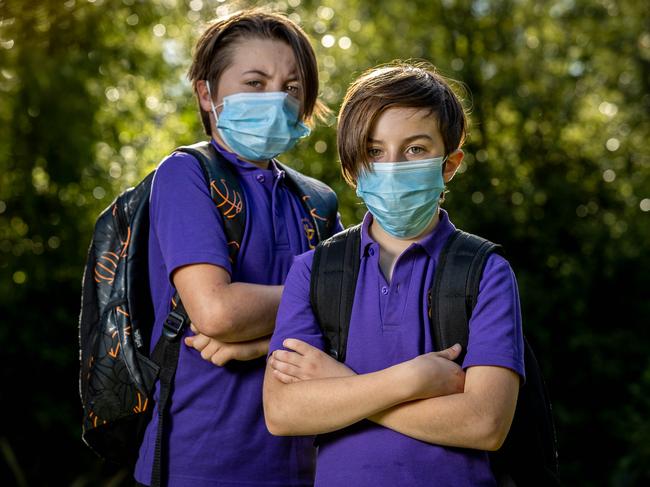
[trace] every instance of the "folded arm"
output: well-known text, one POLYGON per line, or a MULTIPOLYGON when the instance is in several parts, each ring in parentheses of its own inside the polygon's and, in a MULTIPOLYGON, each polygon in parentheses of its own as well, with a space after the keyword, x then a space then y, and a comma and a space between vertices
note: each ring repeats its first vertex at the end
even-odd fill
MULTIPOLYGON (((470 368, 465 376, 464 384, 452 381, 458 374, 452 362, 436 364, 448 366, 432 369, 431 382, 437 381, 440 387, 435 397, 419 400, 406 400, 397 405, 364 417, 381 425, 422 441, 443 445, 488 450, 495 450, 499 448, 508 432, 514 412, 519 385, 519 376, 507 368, 480 366, 470 368)), ((310 383, 315 387, 319 387, 319 379, 351 376, 354 372, 321 351, 301 341, 289 339, 284 344, 290 351, 276 350, 269 360, 270 372, 275 379, 285 384, 310 383)), ((406 384, 413 378, 384 376, 387 381, 397 380, 402 382, 387 382, 383 387, 390 389, 406 384)), ((287 417, 300 412, 291 409, 301 407, 299 401, 286 408, 287 417)), ((457 357, 457 350, 449 349, 443 352, 447 361, 457 357)), ((326 410, 330 420, 339 418, 338 411, 326 410)), ((311 416, 310 420, 316 423, 317 418, 311 416)), ((434 355, 426 354, 416 360, 434 355)), ((409 362, 395 366, 400 368, 409 362)), ((361 394, 367 391, 356 391, 361 394)))
POLYGON ((498 450, 508 434, 514 414, 520 381, 519 376, 511 370, 499 367, 478 366, 467 369, 464 391, 460 394, 449 395, 401 404, 367 418, 381 425, 422 441, 447 446, 471 448, 490 451, 498 450))
MULTIPOLYGON (((276 359, 270 358, 266 371, 263 396, 266 424, 271 433, 277 435, 306 435, 319 434, 338 430, 401 403, 434 396, 444 393, 452 387, 462 388, 463 372, 447 356, 458 352, 449 350, 443 352, 426 354, 409 361, 373 373, 342 376, 345 372, 336 377, 319 378, 307 380, 283 381, 273 364, 276 359), (431 379, 439 376, 442 380, 431 379)), ((298 342, 287 340, 285 346, 298 342)), ((299 342, 316 351, 304 342, 299 342)))
POLYGON ((272 333, 275 325, 275 319, 283 287, 236 282, 232 283, 228 272, 221 267, 209 264, 194 264, 179 268, 172 275, 173 282, 193 324, 200 333, 222 342, 246 342, 268 336, 272 333))
POLYGON ((499 449, 507 435, 514 415, 521 378, 525 372, 523 366, 523 341, 521 329, 521 317, 516 279, 508 262, 497 254, 492 254, 488 259, 481 278, 478 299, 469 322, 469 348, 464 363, 467 369, 463 393, 400 405, 368 418, 382 425, 423 441, 449 446, 474 448, 489 451, 499 449))

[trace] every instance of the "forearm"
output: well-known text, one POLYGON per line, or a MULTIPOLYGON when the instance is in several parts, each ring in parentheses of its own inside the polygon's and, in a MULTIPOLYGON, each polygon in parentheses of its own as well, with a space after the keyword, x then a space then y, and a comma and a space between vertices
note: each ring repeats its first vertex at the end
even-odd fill
POLYGON ((402 402, 411 400, 410 393, 403 383, 401 372, 397 366, 372 373, 345 377, 308 380, 287 384, 282 383, 274 377, 271 368, 267 366, 264 388, 264 407, 266 423, 270 432, 275 435, 309 435, 325 433, 338 430, 402 402))
POLYGON ((464 393, 404 403, 370 416, 369 420, 410 437, 429 443, 454 447, 472 448, 482 450, 493 450, 498 448, 495 429, 480 413, 475 405, 473 400, 464 393))
POLYGON ((269 335, 273 332, 276 314, 284 286, 272 286, 238 282, 233 283, 228 271, 219 266, 207 264, 192 264, 178 269, 172 274, 172 279, 193 325, 201 334, 214 338, 222 342, 235 342, 248 341, 269 335))
POLYGON ((260 338, 243 342, 237 342, 229 343, 225 346, 232 350, 227 350, 229 353, 229 359, 244 361, 253 360, 267 355, 269 348, 270 336, 260 338))
POLYGON ((464 392, 401 404, 373 415, 369 419, 376 423, 422 441, 446 446, 470 448, 489 451, 498 449, 507 436, 515 409, 519 384, 519 378, 511 371, 502 368, 496 371, 497 377, 494 376, 495 367, 478 367, 472 378, 468 372, 469 383, 464 392))
POLYGON ((219 301, 216 317, 212 320, 212 326, 208 326, 207 335, 225 342, 242 342, 256 339, 270 335, 274 330, 277 311, 281 297, 283 286, 273 286, 236 282, 230 284, 223 289, 223 295, 219 301), (219 323, 219 318, 225 322, 219 323))

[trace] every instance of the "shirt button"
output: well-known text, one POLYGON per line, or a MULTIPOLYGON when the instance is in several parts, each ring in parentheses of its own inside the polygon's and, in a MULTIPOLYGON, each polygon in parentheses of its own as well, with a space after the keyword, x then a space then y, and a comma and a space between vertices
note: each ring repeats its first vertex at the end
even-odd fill
POLYGON ((383 295, 387 295, 388 293, 389 292, 387 287, 385 286, 383 286, 381 290, 381 291, 383 295))
POLYGON ((374 256, 375 252, 376 251, 372 248, 369 249, 369 254, 372 256, 374 256))
POLYGON ((263 183, 265 180, 265 176, 262 174, 258 174, 256 177, 257 180, 261 183, 263 183))

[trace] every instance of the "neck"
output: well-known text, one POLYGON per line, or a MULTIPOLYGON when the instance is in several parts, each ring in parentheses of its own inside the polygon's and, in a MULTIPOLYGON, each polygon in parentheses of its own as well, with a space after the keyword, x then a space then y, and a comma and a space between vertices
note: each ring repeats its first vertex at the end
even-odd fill
POLYGON ((393 236, 386 232, 378 223, 374 218, 369 228, 369 234, 378 244, 380 248, 380 267, 386 279, 390 282, 395 264, 400 255, 412 244, 421 240, 431 233, 438 224, 440 219, 438 211, 428 226, 418 236, 406 239, 401 239, 393 236))
POLYGON ((264 170, 269 168, 270 160, 256 161, 245 159, 243 158, 233 150, 222 140, 217 131, 213 129, 212 136, 217 143, 223 148, 227 151, 235 155, 239 159, 243 161, 247 162, 256 166, 260 169, 264 169, 264 170))

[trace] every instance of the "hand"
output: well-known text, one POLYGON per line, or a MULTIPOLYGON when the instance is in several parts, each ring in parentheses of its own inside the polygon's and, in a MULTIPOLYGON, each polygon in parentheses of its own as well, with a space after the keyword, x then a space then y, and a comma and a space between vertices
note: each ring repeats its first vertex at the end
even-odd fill
POLYGON ((461 346, 457 344, 440 352, 433 352, 421 355, 397 366, 406 369, 405 382, 411 389, 412 399, 420 399, 443 396, 463 392, 464 388, 465 372, 453 360, 460 354, 461 346))
POLYGON ((283 343, 284 348, 289 350, 276 350, 269 358, 268 363, 272 370, 273 374, 277 379, 286 384, 306 380, 351 376, 356 374, 350 368, 318 349, 303 341, 296 339, 286 339, 283 343))
POLYGON ((196 335, 186 337, 184 341, 187 346, 195 349, 200 352, 202 358, 218 366, 223 366, 231 360, 248 361, 264 356, 268 351, 270 337, 266 337, 254 340, 243 342, 230 343, 222 342, 202 334, 192 324, 191 329, 196 335))

